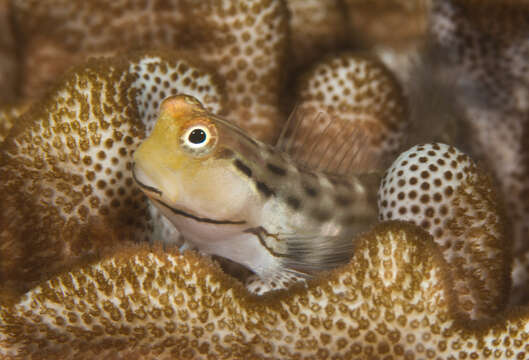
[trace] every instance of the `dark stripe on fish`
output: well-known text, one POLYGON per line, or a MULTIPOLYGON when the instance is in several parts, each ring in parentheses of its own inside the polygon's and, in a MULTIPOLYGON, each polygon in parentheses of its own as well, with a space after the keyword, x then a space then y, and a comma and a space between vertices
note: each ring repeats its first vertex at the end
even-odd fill
POLYGON ((301 206, 301 201, 297 198, 292 196, 288 196, 290 197, 287 197, 287 204, 292 208, 295 210, 299 210, 299 209, 301 206))
POLYGON ((286 257, 287 255, 279 253, 270 248, 266 243, 265 237, 271 237, 275 239, 277 242, 281 241, 281 239, 276 235, 267 232, 265 228, 261 226, 255 228, 251 228, 244 230, 244 233, 247 233, 254 234, 258 239, 261 244, 272 256, 277 257, 286 257))
POLYGON ((288 172, 284 169, 278 166, 271 163, 267 163, 267 167, 270 171, 279 176, 285 176, 287 173, 288 172))
POLYGON ((239 170, 248 177, 251 178, 252 176, 252 170, 240 160, 239 159, 235 159, 234 162, 234 164, 238 170, 239 170))
POLYGON ((244 224, 247 222, 245 221, 238 221, 222 220, 218 220, 206 218, 197 217, 197 216, 190 214, 178 209, 176 209, 166 204, 159 200, 155 199, 152 199, 156 202, 168 209, 175 214, 190 218, 199 222, 224 225, 228 224, 233 225, 239 225, 244 224))
POLYGON ((269 187, 264 183, 260 181, 257 181, 256 184, 258 190, 267 198, 273 195, 275 195, 275 192, 269 187))

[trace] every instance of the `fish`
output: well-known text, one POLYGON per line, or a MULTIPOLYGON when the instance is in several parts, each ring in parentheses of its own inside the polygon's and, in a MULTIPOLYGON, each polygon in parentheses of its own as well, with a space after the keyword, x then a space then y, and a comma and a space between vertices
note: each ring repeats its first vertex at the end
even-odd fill
POLYGON ((332 269, 348 262, 353 254, 355 237, 377 221, 376 197, 377 181, 371 174, 362 175, 333 173, 333 169, 319 170, 308 168, 301 159, 288 153, 288 141, 283 136, 275 146, 258 141, 228 120, 207 111, 200 101, 190 95, 175 95, 167 98, 160 104, 158 117, 152 131, 135 151, 133 157, 132 176, 136 183, 148 198, 181 233, 184 238, 202 253, 226 258, 251 270, 255 275, 249 287, 253 292, 261 294, 273 289, 285 288, 298 281, 305 281, 321 271, 332 269))

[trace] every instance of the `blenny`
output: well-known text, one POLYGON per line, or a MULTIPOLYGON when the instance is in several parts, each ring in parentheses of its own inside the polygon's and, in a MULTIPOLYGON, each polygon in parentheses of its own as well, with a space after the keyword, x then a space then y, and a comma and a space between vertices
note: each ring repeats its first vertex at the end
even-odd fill
POLYGON ((378 184, 369 177, 350 175, 346 176, 333 174, 330 168, 326 172, 312 171, 287 152, 284 139, 275 147, 256 140, 228 121, 208 112, 196 98, 185 95, 177 95, 165 99, 160 105, 159 116, 152 132, 134 153, 133 177, 145 194, 179 230, 187 241, 204 253, 225 257, 250 269, 258 276, 259 282, 249 288, 258 293, 275 288, 284 288, 294 281, 308 278, 318 271, 331 269, 347 262, 353 254, 355 235, 365 230, 376 221, 376 192, 378 184))

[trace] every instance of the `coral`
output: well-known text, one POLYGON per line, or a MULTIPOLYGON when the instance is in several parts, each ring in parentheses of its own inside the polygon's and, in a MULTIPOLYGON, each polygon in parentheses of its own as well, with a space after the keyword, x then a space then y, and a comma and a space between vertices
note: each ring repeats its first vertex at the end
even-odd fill
POLYGON ((528 74, 529 42, 527 36, 529 29, 529 5, 526 1, 512 0, 502 2, 466 0, 456 1, 433 1, 429 31, 432 46, 440 58, 437 71, 443 77, 454 78, 453 84, 466 126, 465 145, 477 160, 481 160, 493 174, 499 184, 501 194, 506 204, 508 218, 512 221, 515 259, 513 303, 520 303, 527 296, 523 279, 529 278, 529 274, 523 274, 529 248, 527 231, 528 213, 524 209, 524 187, 526 182, 521 175, 524 171, 523 129, 529 120, 529 78, 528 74))
POLYGON ((0 260, 0 283, 14 282, 15 286, 24 289, 43 274, 50 273, 113 244, 108 238, 135 240, 152 240, 153 227, 146 201, 134 184, 130 173, 132 153, 152 125, 153 115, 162 99, 168 95, 183 91, 199 98, 212 111, 221 112, 223 104, 222 88, 217 80, 193 61, 172 53, 148 53, 120 59, 94 61, 67 76, 47 97, 33 105, 19 120, 2 146, 2 155, 0 159, 0 191, 5 194, 0 219, 2 225, 0 260), (94 234, 95 229, 106 232, 105 241, 94 234))
MULTIPOLYGON (((527 358, 528 310, 502 310, 507 300, 514 304, 527 304, 529 273, 529 181, 529 155, 528 4, 526 0, 328 0, 220 0, 119 0, 110 2, 101 0, 0 0, 0 183, 0 358, 372 358, 527 358), (160 238, 179 244, 178 232, 146 202, 130 179, 131 153, 152 127, 159 103, 166 95, 183 92, 196 96, 212 111, 238 123, 254 136, 271 143, 278 135, 288 112, 297 104, 294 120, 302 119, 301 128, 285 133, 283 140, 293 138, 296 159, 311 158, 310 138, 301 138, 308 127, 319 143, 321 163, 306 163, 343 173, 351 171, 340 152, 347 148, 357 171, 379 169, 364 159, 390 160, 403 145, 442 140, 457 144, 495 176, 493 182, 466 156, 446 150, 456 163, 450 179, 440 179, 442 187, 450 183, 454 193, 436 195, 436 177, 428 167, 428 180, 411 184, 414 175, 397 167, 438 163, 441 156, 425 154, 404 160, 404 153, 389 171, 381 189, 381 219, 398 218, 417 224, 388 221, 357 239, 358 245, 351 263, 297 287, 259 297, 249 294, 239 281, 221 271, 216 262, 195 253, 146 245, 160 238), (511 227, 514 249, 511 299, 507 299, 511 227), (503 222, 501 202, 506 202, 507 221, 503 222), (405 189, 391 192, 403 180, 405 189), (92 55, 108 58, 87 61, 92 55), (498 182, 498 197, 491 189, 498 182), (326 121, 337 125, 326 129, 326 121), (420 202, 428 194, 429 204, 420 202)), ((232 273, 248 275, 236 267, 232 273)))
POLYGON ((30 103, 22 103, 18 104, 11 104, 0 107, 0 144, 8 134, 10 130, 16 122, 19 117, 29 108, 30 103))
MULTIPOLYGON (((515 196, 519 196, 512 206, 516 207, 510 212, 518 215, 513 221, 516 225, 515 229, 517 237, 514 238, 526 242, 529 238, 529 183, 527 180, 529 177, 529 120, 524 125, 524 131, 522 135, 521 158, 521 162, 517 168, 514 177, 514 182, 515 196)), ((527 304, 529 300, 529 293, 527 289, 527 284, 529 281, 529 252, 526 248, 523 252, 514 252, 513 273, 512 277, 513 285, 513 290, 511 294, 511 302, 517 304, 527 304)), ((524 247, 528 245, 523 243, 524 247)))
POLYGON ((344 0, 350 19, 348 23, 352 41, 364 47, 388 46, 394 48, 400 48, 405 47, 423 37, 427 24, 427 12, 429 0, 344 0))
POLYGON ((305 160, 310 168, 317 168, 321 170, 332 169, 336 172, 346 173, 352 168, 358 173, 382 169, 383 160, 395 155, 401 146, 408 123, 407 100, 403 95, 401 87, 384 65, 374 59, 346 53, 328 58, 316 64, 300 81, 298 85, 297 107, 293 115, 301 118, 288 127, 293 128, 288 136, 294 153, 300 154, 300 158, 305 160))
POLYGON ((513 314, 489 324, 484 323, 471 327, 458 320, 451 310, 453 296, 445 264, 428 234, 407 223, 390 222, 380 225, 359 239, 359 244, 351 263, 311 282, 308 289, 299 288, 262 297, 252 296, 210 262, 192 253, 181 254, 143 248, 118 252, 106 260, 85 265, 56 277, 28 292, 19 302, 1 310, 0 341, 6 358, 40 356, 52 359, 121 358, 163 359, 168 358, 360 358, 397 358, 412 357, 446 359, 458 357, 469 358, 504 357, 525 358, 526 351, 523 345, 528 337, 526 313, 513 314))
POLYGON ((13 32, 9 27, 9 17, 10 17, 8 0, 0 0, 0 105, 5 102, 10 102, 16 100, 17 80, 17 74, 16 70, 17 66, 16 45, 13 32))
POLYGON ((23 95, 37 97, 60 74, 69 66, 83 62, 87 56, 120 54, 129 49, 159 49, 167 48, 190 51, 190 56, 205 62, 226 80, 230 118, 262 140, 271 141, 278 135, 282 117, 277 108, 282 80, 281 70, 286 54, 287 14, 286 5, 281 1, 260 0, 248 4, 243 1, 205 1, 175 0, 163 2, 154 1, 124 0, 109 2, 105 0, 85 1, 54 0, 50 1, 28 0, 13 1, 13 15, 21 50, 25 53, 21 68, 21 91, 23 95))
POLYGON ((452 272, 458 309, 471 318, 476 319, 494 316, 505 306, 509 288, 511 253, 510 238, 499 203, 490 179, 480 171, 470 158, 453 147, 442 144, 428 144, 413 147, 399 156, 385 174, 382 180, 378 196, 380 220, 398 219, 408 221, 419 225, 430 233, 438 245, 452 272))
POLYGON ((324 54, 334 51, 342 47, 346 37, 346 29, 347 23, 343 4, 338 0, 321 1, 319 0, 290 0, 286 3, 291 13, 290 26, 291 32, 292 58, 289 63, 291 67, 300 68, 311 64, 320 58, 324 54))

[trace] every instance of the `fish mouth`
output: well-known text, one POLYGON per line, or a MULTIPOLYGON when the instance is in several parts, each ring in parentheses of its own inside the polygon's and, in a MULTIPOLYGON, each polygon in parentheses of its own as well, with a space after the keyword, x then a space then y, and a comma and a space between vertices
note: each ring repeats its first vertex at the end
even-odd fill
POLYGON ((194 220, 200 222, 212 224, 227 225, 241 225, 246 224, 246 221, 218 220, 209 218, 199 217, 189 213, 183 211, 179 209, 174 208, 160 200, 156 199, 152 199, 157 203, 161 205, 169 210, 174 214, 183 216, 194 220))
MULTIPOLYGON (((175 208, 171 206, 159 199, 151 198, 152 201, 162 206, 170 211, 174 214, 186 217, 194 220, 200 222, 212 224, 229 225, 241 225, 246 224, 246 221, 241 220, 237 221, 229 220, 219 220, 208 218, 200 217, 175 208)), ((145 184, 138 179, 135 173, 135 163, 133 163, 132 170, 132 176, 134 180, 138 185, 141 189, 148 193, 153 193, 162 198, 163 192, 156 188, 145 184)))
POLYGON ((132 165, 132 176, 134 180, 140 187, 141 189, 146 191, 151 192, 161 197, 163 193, 158 189, 154 187, 147 185, 139 180, 136 175, 136 165, 134 162, 132 165))

